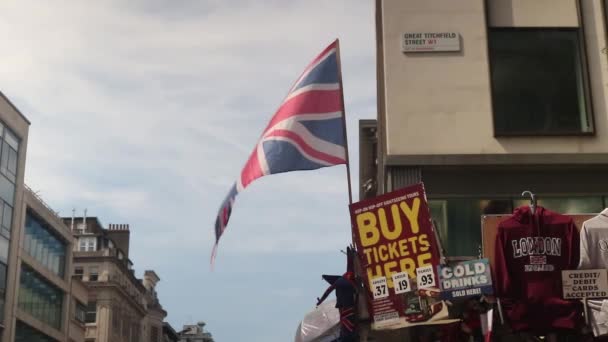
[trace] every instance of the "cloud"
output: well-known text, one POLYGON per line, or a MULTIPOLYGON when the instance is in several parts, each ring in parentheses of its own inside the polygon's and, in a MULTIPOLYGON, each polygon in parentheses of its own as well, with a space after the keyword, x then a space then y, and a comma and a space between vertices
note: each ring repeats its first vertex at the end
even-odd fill
MULTIPOLYGON (((0 87, 31 121, 25 181, 61 214, 70 215, 73 207, 99 217, 103 222, 130 223, 132 228, 131 255, 137 270, 153 268, 162 276, 160 295, 175 327, 186 321, 191 300, 179 300, 183 282, 208 283, 210 292, 221 292, 226 286, 219 281, 225 273, 241 274, 241 281, 259 291, 255 273, 244 268, 261 270, 244 260, 279 260, 272 272, 281 272, 286 281, 314 276, 317 281, 320 260, 311 255, 335 255, 351 241, 344 166, 273 176, 257 180, 239 196, 226 236, 221 240, 219 266, 226 268, 209 278, 206 272, 187 273, 182 269, 205 270, 213 240, 212 226, 218 206, 246 160, 260 134, 295 78, 315 55, 336 37, 340 38, 354 194, 357 198, 357 119, 375 117, 375 81, 373 15, 372 3, 361 0, 262 1, 238 0, 187 1, 139 0, 87 1, 61 0, 50 3, 27 0, 0 1, 0 38, 6 53, 0 66, 0 87), (298 259, 298 268, 287 265, 298 259)), ((293 296, 293 307, 284 309, 277 319, 278 333, 262 332, 264 324, 253 319, 250 330, 266 342, 291 339, 300 314, 304 314, 310 305, 293 296)), ((215 319, 210 326, 218 340, 243 340, 228 322, 215 319)), ((188 295, 207 299, 213 310, 199 313, 220 318, 230 317, 218 302, 188 287, 188 295)), ((248 292, 235 285, 233 297, 245 301, 248 292)), ((264 301, 277 295, 264 292, 264 301)))

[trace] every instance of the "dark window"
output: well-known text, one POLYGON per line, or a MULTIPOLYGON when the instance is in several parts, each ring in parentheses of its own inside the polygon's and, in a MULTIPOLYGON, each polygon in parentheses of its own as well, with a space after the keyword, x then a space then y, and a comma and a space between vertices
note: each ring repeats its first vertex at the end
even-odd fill
POLYGON ((77 278, 82 280, 84 272, 83 267, 79 266, 76 266, 74 270, 74 274, 77 278))
POLYGON ((41 321, 46 323, 59 330, 61 326, 63 299, 63 292, 52 284, 29 268, 22 265, 18 301, 18 305, 21 310, 27 312, 41 321))
POLYGON ((78 322, 85 323, 86 319, 86 313, 87 307, 83 304, 77 301, 75 304, 75 318, 78 322))
POLYGON ((9 204, 5 203, 4 204, 2 218, 2 227, 10 230, 11 229, 12 217, 12 208, 9 204))
POLYGON ((89 281, 98 281, 98 266, 91 266, 89 269, 89 281))
POLYGON ((579 29, 545 29, 495 28, 489 30, 489 50, 491 66, 491 77, 495 135, 560 135, 589 133, 593 130, 590 111, 587 105, 583 60, 579 43, 579 29))
MULTIPOLYGON (((451 198, 443 200, 433 199, 429 201, 431 215, 439 233, 442 246, 446 251, 446 255, 454 257, 459 256, 473 257, 478 255, 481 242, 481 215, 510 214, 518 207, 529 204, 529 200, 518 198, 490 199, 468 198, 451 198)), ((544 197, 538 200, 538 204, 550 210, 564 214, 585 213, 600 213, 604 207, 601 196, 589 196, 587 197, 544 197)))
POLYGON ((9 249, 9 240, 7 239, 2 236, 0 236, 0 262, 2 262, 7 263, 8 259, 9 249))
MULTIPOLYGON (((61 239, 56 236, 48 229, 48 225, 42 220, 28 212, 26 215, 26 221, 23 248, 27 253, 55 274, 63 278, 64 274, 66 252, 66 243, 61 239)), ((11 216, 6 212, 7 205, 5 205, 4 217, 11 216)))
POLYGON ((0 263, 0 297, 4 298, 4 293, 6 289, 6 284, 7 280, 6 275, 7 277, 7 265, 0 263))
POLYGON ((88 323, 96 323, 96 319, 97 307, 96 302, 89 302, 87 306, 85 318, 85 322, 88 323))
POLYGON ((39 342, 56 342, 56 340, 40 332, 25 324, 20 321, 17 321, 15 333, 15 342, 30 342, 34 341, 39 342))

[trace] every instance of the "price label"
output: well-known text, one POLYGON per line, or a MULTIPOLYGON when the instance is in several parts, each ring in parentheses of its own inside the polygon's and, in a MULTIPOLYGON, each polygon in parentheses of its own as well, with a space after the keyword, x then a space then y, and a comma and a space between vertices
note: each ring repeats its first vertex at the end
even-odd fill
POLYGON ((399 294, 411 291, 411 287, 409 279, 408 273, 404 272, 399 272, 401 273, 396 273, 392 275, 393 284, 395 291, 396 294, 399 294))
POLYGON ((386 277, 378 277, 373 279, 372 280, 372 287, 371 289, 373 296, 374 299, 379 299, 384 298, 389 296, 388 287, 386 277))
POLYGON ((416 269, 417 277, 417 285, 419 289, 422 289, 436 286, 436 283, 433 270, 433 267, 434 266, 431 265, 422 267, 416 269))

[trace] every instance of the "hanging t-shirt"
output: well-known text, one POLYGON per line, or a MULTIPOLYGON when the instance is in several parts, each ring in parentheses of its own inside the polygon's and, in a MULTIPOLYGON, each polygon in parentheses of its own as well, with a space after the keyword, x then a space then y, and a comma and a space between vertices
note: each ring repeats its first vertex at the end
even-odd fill
POLYGON ((561 270, 576 269, 579 262, 579 234, 573 221, 570 217, 553 212, 542 207, 538 207, 533 215, 528 205, 516 209, 513 215, 499 224, 495 251, 495 280, 496 294, 501 300, 510 325, 516 331, 528 330, 540 334, 549 332, 555 329, 575 329, 581 324, 581 302, 562 300, 562 291, 561 270))
MULTIPOLYGON (((580 260, 579 269, 608 269, 608 209, 606 209, 597 216, 584 222, 580 234, 580 260)), ((608 335, 608 300, 588 300, 589 314, 589 322, 595 336, 608 335)))

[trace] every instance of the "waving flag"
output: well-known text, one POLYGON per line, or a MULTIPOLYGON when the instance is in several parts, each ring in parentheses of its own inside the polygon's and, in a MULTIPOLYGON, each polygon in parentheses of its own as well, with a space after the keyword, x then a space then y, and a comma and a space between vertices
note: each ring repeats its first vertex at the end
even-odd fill
POLYGON ((310 63, 292 87, 265 129, 234 185, 221 205, 215 225, 216 242, 212 254, 212 264, 215 257, 219 240, 228 223, 236 196, 255 180, 267 175, 300 170, 309 170, 347 163, 344 116, 344 109, 338 51, 339 47, 337 39, 310 63))

